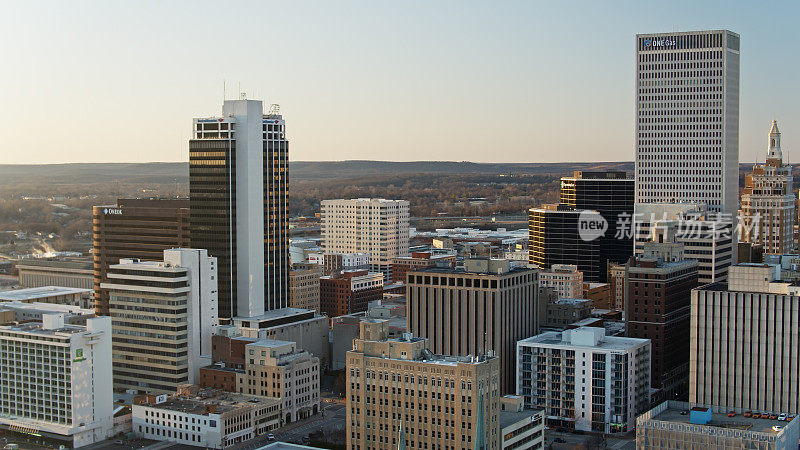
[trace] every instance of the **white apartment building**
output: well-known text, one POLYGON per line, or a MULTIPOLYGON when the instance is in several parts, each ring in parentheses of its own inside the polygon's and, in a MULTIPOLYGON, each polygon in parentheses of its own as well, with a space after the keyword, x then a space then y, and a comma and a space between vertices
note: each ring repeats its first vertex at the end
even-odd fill
POLYGON ((796 202, 793 187, 792 167, 782 162, 781 135, 777 125, 777 121, 773 120, 769 133, 766 164, 754 165, 752 174, 746 176, 744 189, 741 197, 742 241, 763 245, 764 253, 777 254, 792 253, 795 249, 794 240, 795 206, 796 202))
POLYGON ((636 415, 649 409, 650 395, 650 340, 644 339, 606 336, 603 328, 582 327, 561 332, 547 332, 517 342, 517 394, 523 397, 526 408, 543 409, 548 425, 605 433, 624 433, 634 429, 636 415))
POLYGON ((800 287, 794 283, 782 281, 780 265, 758 264, 740 264, 731 267, 727 284, 719 283, 703 286, 693 290, 691 304, 689 399, 691 403, 717 406, 741 413, 748 412, 800 414, 800 348, 797 344, 800 327, 800 287))
POLYGON ((209 257, 206 250, 186 249, 170 249, 164 251, 164 261, 142 261, 131 259, 121 259, 120 264, 110 265, 107 274, 108 282, 100 285, 110 293, 109 311, 112 318, 114 339, 113 354, 115 388, 119 390, 133 389, 145 393, 173 393, 182 384, 195 383, 199 368, 210 364, 211 340, 219 323, 217 311, 217 258, 209 257))
POLYGON ((372 198, 360 198, 358 199, 345 199, 325 200, 321 201, 321 228, 323 239, 323 247, 326 253, 353 253, 364 252, 370 254, 370 270, 374 272, 382 272, 387 282, 391 280, 391 258, 409 255, 409 202, 404 200, 392 200, 372 198))
POLYGON ((738 34, 724 30, 647 34, 636 35, 636 158, 635 165, 636 203, 705 203, 710 211, 734 214, 738 208, 739 150, 739 80, 740 38, 738 34))
POLYGON ((583 297, 583 273, 579 271, 577 265, 561 264, 554 264, 548 269, 542 269, 539 273, 539 286, 552 288, 559 298, 569 298, 574 299, 583 297))
POLYGON ((320 362, 318 358, 303 350, 298 350, 295 342, 272 340, 261 340, 246 345, 245 364, 247 383, 236 383, 248 394, 280 398, 285 424, 306 418, 320 411, 320 362))
POLYGON ((132 430, 139 436, 148 439, 205 448, 222 449, 244 442, 278 429, 281 425, 281 408, 279 399, 253 396, 210 389, 198 389, 194 386, 181 387, 175 395, 145 396, 132 406, 132 430))
POLYGON ((7 326, 0 326, 0 430, 42 436, 75 448, 81 447, 110 438, 113 433, 113 404, 111 352, 111 318, 99 317, 87 320, 87 326, 65 325, 63 314, 46 314, 41 322, 7 326))

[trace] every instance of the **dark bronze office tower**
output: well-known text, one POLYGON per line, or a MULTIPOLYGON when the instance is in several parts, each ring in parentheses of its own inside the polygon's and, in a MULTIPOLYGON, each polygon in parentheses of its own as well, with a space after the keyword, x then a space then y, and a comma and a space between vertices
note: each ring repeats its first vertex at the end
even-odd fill
POLYGON ((600 264, 598 281, 607 282, 608 262, 622 264, 626 263, 633 253, 633 233, 617 232, 627 226, 629 231, 633 229, 625 224, 631 224, 634 211, 635 184, 633 178, 627 178, 627 174, 623 171, 605 171, 601 172, 575 171, 572 177, 561 177, 560 202, 568 205, 578 210, 595 210, 608 222, 608 228, 604 235, 598 239, 600 264))
POLYGON ((285 124, 275 104, 269 114, 264 114, 261 100, 225 100, 221 117, 194 119, 193 139, 189 141, 190 161, 191 247, 205 249, 218 260, 219 318, 256 317, 267 311, 287 307, 289 290, 288 215, 288 143, 285 137, 285 124))
POLYGON ((106 275, 109 265, 118 264, 121 258, 135 258, 143 260, 162 260, 164 249, 189 246, 189 201, 185 199, 119 199, 116 205, 93 206, 93 277, 95 301, 95 308, 98 315, 108 315, 109 295, 107 290, 101 288, 101 283, 107 282, 106 275))
POLYGON ((579 210, 565 204, 546 204, 536 208, 529 209, 529 263, 544 269, 549 268, 554 264, 566 264, 577 265, 579 270, 583 273, 584 281, 599 282, 603 272, 600 256, 600 238, 587 237, 582 234, 580 228, 587 217, 596 219, 600 216, 594 211, 579 210))

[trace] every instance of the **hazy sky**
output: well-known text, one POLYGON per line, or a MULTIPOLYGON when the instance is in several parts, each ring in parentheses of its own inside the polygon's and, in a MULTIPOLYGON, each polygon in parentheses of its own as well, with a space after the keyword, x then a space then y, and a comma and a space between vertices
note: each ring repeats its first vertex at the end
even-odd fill
POLYGON ((763 159, 770 119, 779 119, 785 154, 800 162, 800 91, 797 80, 800 70, 795 29, 800 15, 800 1, 711 1, 423 1, 73 1, 5 2, 0 22, 2 69, 0 73, 0 163, 187 161, 192 117, 220 114, 225 79, 229 98, 236 98, 239 84, 248 97, 279 104, 286 119, 291 160, 466 160, 486 162, 607 161, 633 160, 634 102, 634 37, 635 33, 727 28, 741 34, 740 160, 763 159))

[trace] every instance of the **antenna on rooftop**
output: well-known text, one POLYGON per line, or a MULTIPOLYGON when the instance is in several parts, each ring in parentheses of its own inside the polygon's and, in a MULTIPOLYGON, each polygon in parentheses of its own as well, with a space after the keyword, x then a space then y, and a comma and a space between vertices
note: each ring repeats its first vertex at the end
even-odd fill
POLYGON ((224 78, 223 81, 223 104, 226 99, 226 82, 224 78))

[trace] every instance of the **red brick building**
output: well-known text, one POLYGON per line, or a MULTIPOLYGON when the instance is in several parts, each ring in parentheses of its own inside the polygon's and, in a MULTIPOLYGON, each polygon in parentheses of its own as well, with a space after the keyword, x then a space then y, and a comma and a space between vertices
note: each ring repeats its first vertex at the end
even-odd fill
POLYGON ((325 276, 320 279, 320 304, 321 312, 329 317, 335 317, 362 311, 366 311, 370 301, 382 299, 383 295, 383 273, 371 273, 365 270, 352 270, 325 276))
POLYGON ((690 316, 691 290, 698 286, 698 261, 684 259, 682 244, 665 244, 646 243, 644 255, 632 256, 627 266, 626 293, 626 335, 630 337, 651 339, 651 388, 662 390, 663 400, 688 399, 688 388, 690 345, 690 316))
POLYGON ((235 392, 236 386, 236 379, 237 373, 243 373, 245 365, 245 351, 246 345, 257 341, 257 339, 243 337, 239 336, 235 337, 230 337, 219 335, 212 335, 212 360, 214 364, 199 369, 199 385, 203 387, 216 388, 231 392, 235 392))

